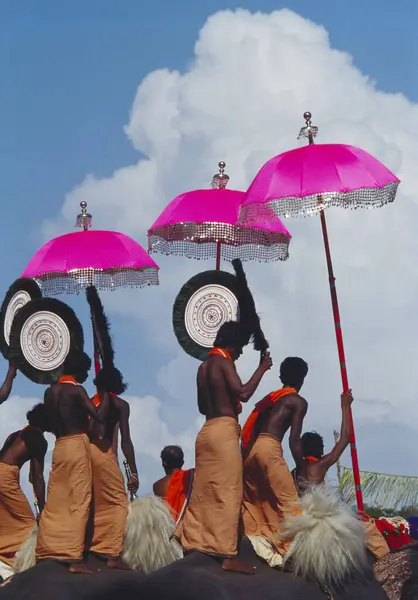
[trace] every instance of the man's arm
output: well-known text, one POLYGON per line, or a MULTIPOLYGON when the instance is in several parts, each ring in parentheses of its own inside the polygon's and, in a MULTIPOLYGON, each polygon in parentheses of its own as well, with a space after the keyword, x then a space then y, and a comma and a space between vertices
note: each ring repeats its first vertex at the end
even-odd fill
POLYGON ((303 463, 303 453, 302 444, 300 439, 302 430, 303 421, 306 414, 308 405, 305 399, 299 396, 295 396, 293 402, 294 408, 292 416, 291 426, 289 440, 289 446, 294 460, 296 464, 296 469, 299 469, 303 463))
POLYGON ((110 403, 110 398, 108 393, 104 393, 102 400, 97 408, 89 397, 84 387, 80 386, 78 387, 82 404, 87 413, 94 419, 101 423, 104 423, 106 419, 110 403))
POLYGON ((130 428, 129 424, 130 410, 129 404, 125 401, 118 398, 114 398, 119 406, 119 410, 120 420, 119 420, 121 436, 121 445, 122 451, 129 465, 132 475, 128 483, 128 488, 130 492, 136 493, 139 486, 139 480, 135 457, 134 449, 130 434, 130 428))
POLYGON ((43 509, 45 504, 45 491, 44 468, 44 460, 46 451, 45 447, 45 452, 36 456, 31 460, 30 467, 30 480, 33 486, 35 496, 37 501, 40 513, 43 509))
POLYGON ((353 397, 350 389, 349 391, 341 395, 342 422, 341 427, 340 437, 331 452, 325 455, 320 459, 319 463, 325 470, 325 472, 336 463, 349 444, 351 435, 350 418, 350 407, 353 401, 353 397))
POLYGON ((13 384, 13 381, 16 376, 16 368, 12 361, 10 361, 9 364, 8 372, 4 381, 4 382, 0 388, 0 405, 7 400, 11 392, 13 384))
POLYGON ((223 373, 228 386, 233 394, 242 402, 247 402, 252 397, 265 373, 272 367, 272 361, 270 357, 270 353, 266 352, 265 357, 248 382, 244 384, 241 381, 236 370, 235 364, 229 360, 222 360, 221 364, 223 373))

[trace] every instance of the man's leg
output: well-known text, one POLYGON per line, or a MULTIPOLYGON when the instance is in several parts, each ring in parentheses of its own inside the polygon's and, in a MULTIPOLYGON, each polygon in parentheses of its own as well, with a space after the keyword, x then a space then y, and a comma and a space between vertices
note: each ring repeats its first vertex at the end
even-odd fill
POLYGON ((48 487, 47 502, 40 519, 36 552, 36 560, 51 559, 68 564, 70 573, 92 573, 83 562, 84 545, 91 500, 91 467, 88 438, 84 434, 62 437, 56 441, 48 487))
POLYGON ((125 534, 128 509, 127 495, 122 474, 111 448, 103 447, 101 443, 90 443, 90 453, 92 465, 93 495, 92 533, 91 542, 87 545, 86 549, 107 559, 107 565, 111 568, 130 569, 121 559, 125 534))

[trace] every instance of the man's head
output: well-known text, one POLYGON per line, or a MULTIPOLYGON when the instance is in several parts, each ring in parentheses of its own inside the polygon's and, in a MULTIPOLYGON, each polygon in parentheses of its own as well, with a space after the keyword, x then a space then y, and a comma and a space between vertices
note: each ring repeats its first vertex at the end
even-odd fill
POLYGON ((301 439, 303 454, 304 457, 311 456, 315 458, 319 459, 323 456, 324 452, 324 446, 323 439, 317 432, 313 431, 311 432, 307 432, 302 435, 301 439))
POLYGON ((26 416, 29 424, 30 425, 39 429, 44 432, 46 431, 48 432, 52 431, 49 422, 46 409, 44 404, 41 403, 34 406, 31 410, 27 412, 26 416))
POLYGON ((298 357, 287 357, 282 363, 280 367, 280 378, 284 386, 293 387, 298 393, 303 385, 306 376, 308 372, 308 365, 304 360, 298 357))
POLYGON ((181 447, 172 445, 164 448, 161 453, 161 458, 163 467, 166 472, 170 472, 176 469, 181 469, 184 464, 184 455, 183 451, 181 447))
POLYGON ((99 392, 106 392, 116 394, 118 395, 123 393, 126 390, 127 386, 123 381, 122 375, 120 371, 114 367, 106 368, 101 369, 98 373, 94 381, 94 384, 97 388, 99 392))
POLYGON ((64 375, 72 376, 76 379, 78 383, 83 383, 87 380, 89 371, 91 367, 91 359, 85 352, 81 351, 71 351, 68 355, 65 361, 64 366, 64 375))
POLYGON ((241 355, 243 351, 243 347, 249 342, 246 338, 243 326, 235 321, 227 321, 219 329, 214 343, 214 347, 219 347, 230 353, 233 360, 237 360, 241 355))

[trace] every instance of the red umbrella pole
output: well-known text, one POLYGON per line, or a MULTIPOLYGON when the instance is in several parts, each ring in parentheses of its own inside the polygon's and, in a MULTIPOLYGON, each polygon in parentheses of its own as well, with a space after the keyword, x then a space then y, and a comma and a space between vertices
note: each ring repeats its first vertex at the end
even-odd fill
MULTIPOLYGON (((330 249, 325 215, 325 211, 321 209, 320 216, 327 264, 329 280, 330 291, 333 313, 336 337, 342 382, 343 392, 347 392, 350 388, 349 387, 344 348, 337 294, 330 249)), ((360 474, 356 444, 352 412, 350 406, 350 418, 351 430, 350 445, 357 504, 358 510, 360 514, 364 514, 364 507, 361 487, 360 474)))

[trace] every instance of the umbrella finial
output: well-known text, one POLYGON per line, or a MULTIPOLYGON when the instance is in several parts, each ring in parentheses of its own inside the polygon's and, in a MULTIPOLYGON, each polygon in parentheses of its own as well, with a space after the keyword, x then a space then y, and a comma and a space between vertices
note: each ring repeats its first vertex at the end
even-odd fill
POLYGON ((79 203, 81 208, 81 213, 77 215, 75 228, 76 227, 82 228, 86 231, 92 224, 92 215, 88 213, 87 212, 87 202, 83 201, 79 203))
POLYGON ((218 163, 219 171, 220 172, 214 175, 210 186, 214 189, 225 189, 227 185, 230 178, 224 171, 227 164, 223 160, 218 163))
POLYGON ((297 139, 307 138, 309 140, 309 144, 314 144, 314 139, 318 133, 318 127, 312 125, 311 122, 312 114, 308 111, 306 111, 303 116, 306 122, 306 126, 301 128, 297 139))

